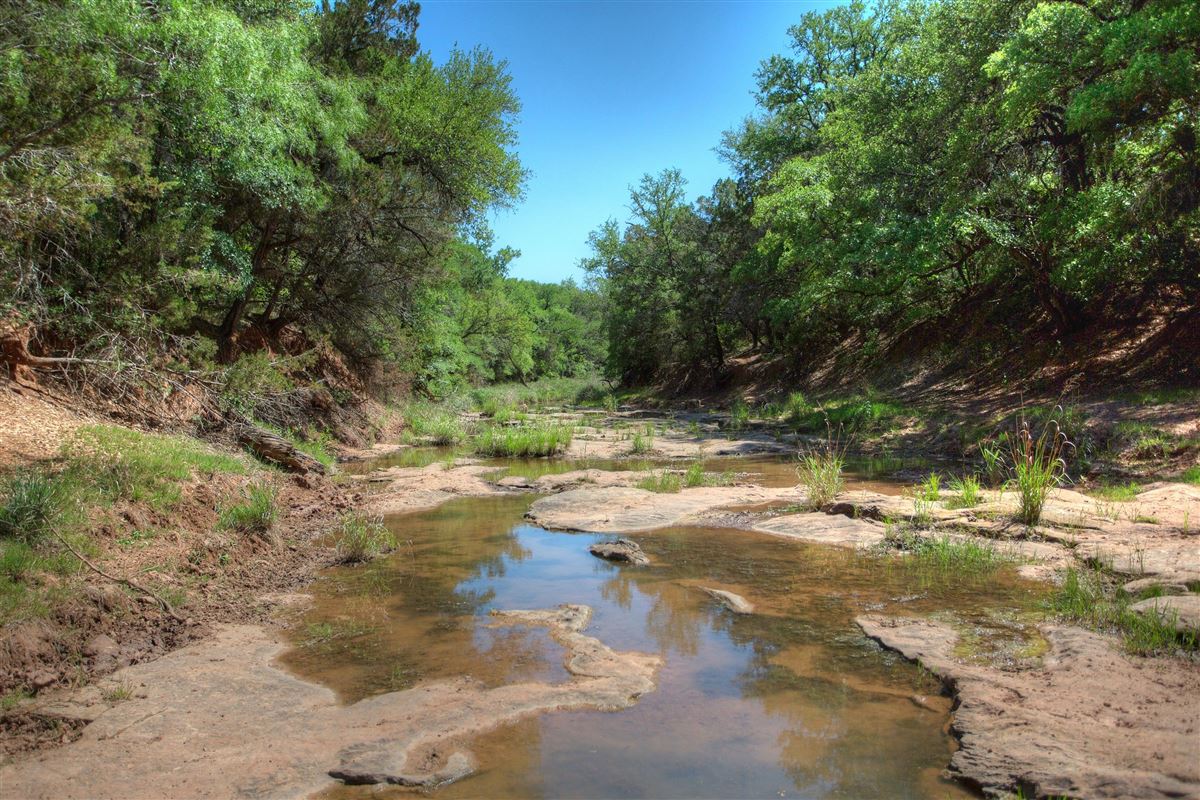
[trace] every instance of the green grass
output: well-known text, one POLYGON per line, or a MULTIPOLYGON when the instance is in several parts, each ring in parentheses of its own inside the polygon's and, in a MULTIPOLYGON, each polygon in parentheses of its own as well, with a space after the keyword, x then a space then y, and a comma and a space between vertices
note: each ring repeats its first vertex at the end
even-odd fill
POLYGON ((655 473, 643 479, 637 483, 637 487, 649 491, 659 493, 676 493, 682 490, 682 479, 680 474, 665 471, 655 473))
POLYGON ((855 433, 872 434, 886 433, 899 427, 908 419, 918 417, 918 412, 910 407, 866 395, 830 400, 823 403, 804 407, 802 412, 798 406, 790 409, 791 424, 796 430, 804 432, 818 432, 830 428, 841 428, 855 433))
POLYGON ((270 531, 278 516, 278 510, 276 500, 276 490, 267 483, 258 483, 245 488, 242 501, 225 507, 220 511, 217 526, 219 530, 233 530, 244 534, 263 536, 270 531))
POLYGON ((1067 570, 1062 586, 1046 604, 1047 610, 1057 616, 1093 629, 1118 634, 1128 652, 1141 655, 1177 654, 1195 652, 1200 646, 1196 634, 1178 627, 1177 620, 1167 619, 1157 613, 1139 614, 1130 608, 1138 598, 1131 597, 1109 576, 1099 569, 1079 570, 1072 567, 1067 570))
POLYGON ((940 476, 936 473, 930 473, 922 483, 918 485, 917 489, 925 500, 932 502, 940 500, 940 476))
POLYGON ((980 574, 993 571, 1016 560, 1011 554, 1003 552, 991 542, 972 538, 955 539, 948 536, 922 536, 912 531, 895 526, 888 526, 883 545, 886 550, 898 550, 909 554, 912 564, 919 568, 964 574, 980 574))
POLYGON ((340 518, 335 535, 335 547, 340 561, 347 564, 364 562, 395 549, 397 545, 396 537, 383 523, 381 517, 369 518, 359 513, 350 512, 340 518))
POLYGON ((406 428, 404 437, 406 441, 421 440, 440 446, 454 446, 464 443, 468 438, 469 432, 457 413, 450 408, 424 403, 412 403, 404 411, 406 428))
POLYGON ((1196 466, 1186 469, 1180 476, 1181 481, 1195 485, 1200 485, 1200 466, 1196 466))
POLYGON ((1097 487, 1089 492, 1094 497, 1112 502, 1128 502, 1134 500, 1141 489, 1140 485, 1133 482, 1125 484, 1117 484, 1097 487))
POLYGON ((957 494, 946 502, 949 508, 972 508, 980 503, 980 485, 977 477, 973 475, 968 475, 961 478, 953 478, 950 482, 950 488, 957 494))
POLYGON ((642 430, 634 432, 631 439, 631 446, 630 453, 635 455, 646 454, 652 452, 654 448, 654 428, 650 425, 646 425, 642 430))
POLYGON ((243 474, 250 468, 247 459, 218 452, 190 437, 150 434, 115 426, 95 425, 81 428, 67 447, 68 472, 77 475, 81 484, 96 491, 102 503, 123 500, 145 503, 158 510, 168 510, 180 501, 180 481, 218 473, 243 474))
POLYGON ((563 452, 568 448, 574 436, 574 425, 548 422, 542 422, 521 426, 485 427, 477 433, 472 442, 472 447, 476 453, 488 456, 515 457, 535 457, 548 456, 563 452))
POLYGON ((527 384, 513 383, 497 384, 471 390, 468 399, 475 408, 490 416, 489 409, 507 405, 527 411, 548 405, 567 405, 572 404, 589 407, 607 407, 611 402, 613 411, 616 406, 616 399, 605 385, 595 376, 542 378, 527 384))
POLYGON ((1011 475, 1008 486, 1017 491, 1018 503, 1017 520, 1030 527, 1038 522, 1050 491, 1064 482, 1067 476, 1065 456, 1073 446, 1055 420, 1051 418, 1043 425, 1039 434, 1035 437, 1029 422, 1022 422, 1017 430, 1016 435, 1009 440, 1009 467, 1011 475))
POLYGON ((805 487, 807 494, 805 505, 811 509, 817 510, 832 502, 844 485, 843 471, 844 465, 844 455, 834 446, 828 446, 820 450, 809 451, 801 456, 797 472, 800 483, 805 487))
POLYGON ((67 514, 71 492, 62 478, 37 469, 26 469, 6 476, 0 483, 0 494, 3 498, 0 508, 0 537, 30 544, 44 541, 56 527, 60 526, 67 514))
POLYGON ((1121 398, 1129 402, 1143 406, 1163 405, 1167 403, 1190 402, 1200 401, 1200 389, 1190 388, 1162 388, 1124 394, 1121 398))
POLYGON ((739 397, 734 399, 730 411, 730 428, 733 430, 742 430, 748 425, 750 417, 750 408, 744 399, 739 397))

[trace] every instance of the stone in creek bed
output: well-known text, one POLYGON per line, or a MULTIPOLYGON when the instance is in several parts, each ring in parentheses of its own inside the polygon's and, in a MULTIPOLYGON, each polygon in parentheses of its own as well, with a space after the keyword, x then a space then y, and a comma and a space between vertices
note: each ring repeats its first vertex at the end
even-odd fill
POLYGON ((614 541, 598 542, 589 546, 588 550, 593 555, 611 561, 630 563, 637 566, 649 564, 649 559, 637 543, 627 539, 622 538, 614 541))
POLYGON ((754 605, 743 597, 735 593, 723 590, 706 587, 698 587, 705 593, 722 603, 727 609, 736 614, 743 615, 754 613, 754 605))

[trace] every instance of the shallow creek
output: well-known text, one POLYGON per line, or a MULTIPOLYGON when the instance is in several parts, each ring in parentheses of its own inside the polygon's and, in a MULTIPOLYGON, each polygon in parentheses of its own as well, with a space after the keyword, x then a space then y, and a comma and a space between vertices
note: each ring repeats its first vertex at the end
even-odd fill
MULTIPOLYGON (((346 702, 440 678, 468 675, 491 685, 523 681, 565 681, 562 650, 543 630, 486 627, 491 609, 548 608, 567 602, 590 605, 596 613, 586 632, 615 649, 654 652, 665 658, 656 689, 624 712, 553 712, 499 728, 470 743, 481 764, 478 774, 432 791, 439 797, 971 797, 965 789, 940 777, 955 744, 946 731, 950 707, 936 680, 866 639, 852 621, 860 612, 935 613, 956 620, 980 642, 1019 641, 1023 617, 1043 591, 1006 570, 979 579, 927 571, 902 562, 732 530, 673 528, 635 535, 653 562, 646 568, 613 565, 590 556, 586 545, 605 536, 548 532, 523 522, 530 495, 455 500, 433 511, 392 517, 387 521, 401 542, 398 553, 364 567, 330 569, 314 587, 315 602, 291 630, 296 647, 282 658, 290 670, 335 689, 346 702), (727 588, 756 604, 757 614, 737 616, 698 588, 727 588)), ((776 459, 730 458, 707 464, 708 469, 761 473, 763 483, 794 479, 793 467, 776 459)), ((328 797, 379 797, 379 788, 337 787, 328 797)), ((863 488, 897 487, 873 476, 863 488)), ((516 464, 497 464, 515 474, 528 474, 516 464)))

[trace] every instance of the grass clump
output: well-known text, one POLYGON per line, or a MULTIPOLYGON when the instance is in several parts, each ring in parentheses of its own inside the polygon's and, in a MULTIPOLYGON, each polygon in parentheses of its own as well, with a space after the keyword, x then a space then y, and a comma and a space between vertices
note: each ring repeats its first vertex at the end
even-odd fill
POLYGON ((902 551, 909 554, 915 566, 932 570, 968 574, 980 574, 990 572, 1014 561, 1012 555, 1002 551, 992 543, 968 537, 954 538, 948 535, 936 536, 923 536, 913 531, 889 525, 883 544, 886 549, 902 551))
POLYGON ((1181 474, 1180 479, 1181 481, 1195 485, 1200 485, 1200 466, 1195 466, 1187 469, 1181 474))
POLYGON ((646 454, 652 452, 654 448, 654 429, 652 425, 646 425, 642 430, 634 432, 631 439, 631 447, 630 452, 635 455, 646 454))
POLYGON ((351 512, 341 516, 335 536, 335 547, 340 562, 347 564, 364 562, 395 549, 397 545, 396 537, 383 523, 380 517, 369 518, 357 512, 351 512))
POLYGON ((1035 525, 1040 519, 1047 498, 1051 490, 1067 481, 1066 454, 1074 449, 1074 445, 1052 417, 1048 418, 1036 437, 1028 421, 1021 420, 1014 436, 1007 438, 1008 452, 1002 467, 1008 471, 1008 479, 1004 485, 1008 489, 1015 490, 1018 498, 1017 520, 1028 526, 1035 525))
POLYGON ((898 428, 906 418, 917 416, 913 410, 902 405, 879 399, 870 394, 862 396, 846 398, 806 407, 802 412, 797 408, 790 411, 793 427, 799 431, 815 432, 830 425, 840 427, 855 433, 882 433, 898 428))
POLYGON ((682 490, 682 478, 678 473, 664 471, 658 473, 654 473, 638 482, 637 487, 649 491, 659 493, 676 493, 682 490))
POLYGON ((815 510, 819 509, 830 503, 842 489, 844 485, 843 471, 845 462, 844 453, 834 444, 830 444, 822 449, 810 451, 801 455, 797 473, 798 478, 807 491, 806 507, 815 510))
POLYGON ((40 470, 22 470, 7 476, 0 483, 0 494, 3 498, 0 508, 0 537, 14 540, 27 544, 33 544, 46 540, 67 514, 68 493, 62 479, 40 470))
POLYGON ((478 433, 473 441, 473 450, 482 455, 512 457, 536 457, 549 456, 565 451, 569 446, 574 436, 574 426, 569 424, 547 423, 540 423, 531 425, 498 427, 494 426, 486 427, 478 433))
POLYGON ((221 510, 217 526, 219 530, 231 530, 250 535, 264 536, 269 533, 278 516, 277 493, 274 487, 265 483, 258 483, 245 488, 242 501, 228 506, 221 510))
POLYGON ((972 474, 959 478, 950 479, 950 488, 957 494, 946 502, 948 506, 954 508, 972 508, 980 503, 980 484, 978 478, 972 474))
POLYGON ((741 430, 748 425, 750 418, 750 406, 743 398, 739 397, 734 399, 730 411, 730 428, 734 430, 741 430))
POLYGON ((407 427, 404 438, 409 441, 420 439, 434 445, 451 446, 462 444, 468 437, 467 429, 458 415, 452 410, 434 405, 414 403, 407 407, 404 413, 407 427))
POLYGON ((922 483, 918 485, 917 489, 925 500, 932 502, 940 500, 940 476, 936 473, 930 473, 922 483))
POLYGON ((1109 576, 1099 569, 1081 570, 1072 567, 1067 570, 1062 586, 1046 603, 1047 610, 1055 615, 1091 628, 1120 635, 1127 652, 1140 655, 1179 654, 1200 650, 1200 641, 1195 633, 1179 627, 1178 620, 1156 613, 1139 614, 1130 608, 1137 598, 1132 597, 1109 576))

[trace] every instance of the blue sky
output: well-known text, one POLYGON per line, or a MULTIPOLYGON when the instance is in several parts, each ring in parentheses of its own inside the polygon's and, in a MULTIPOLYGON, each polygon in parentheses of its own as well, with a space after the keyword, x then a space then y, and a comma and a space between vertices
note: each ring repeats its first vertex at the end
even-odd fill
POLYGON ((576 264, 587 252, 586 235, 609 217, 626 220, 629 188, 645 173, 678 166, 687 178, 692 198, 706 193, 728 171, 713 151, 723 132, 754 111, 753 75, 762 58, 787 50, 787 29, 806 11, 831 7, 832 0, 791 2, 479 2, 474 0, 422 0, 418 40, 440 63, 456 44, 464 50, 480 44, 509 62, 515 90, 522 101, 519 154, 531 173, 524 202, 513 210, 499 212, 493 220, 497 246, 513 246, 523 253, 510 267, 511 275, 550 282, 580 276, 576 264))

